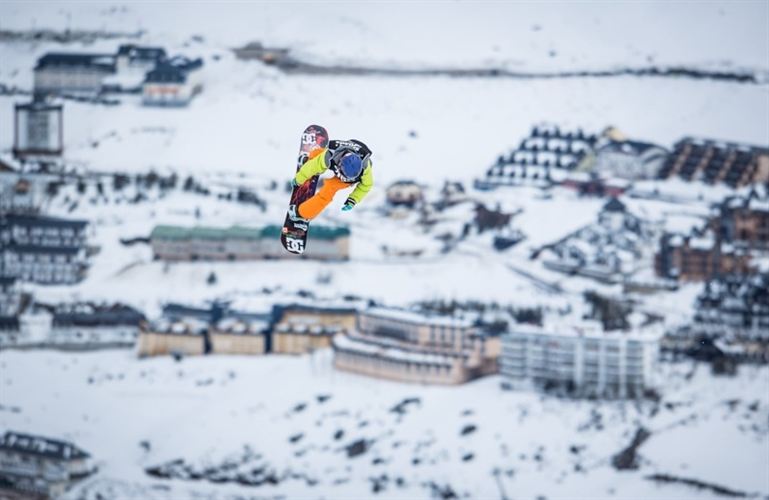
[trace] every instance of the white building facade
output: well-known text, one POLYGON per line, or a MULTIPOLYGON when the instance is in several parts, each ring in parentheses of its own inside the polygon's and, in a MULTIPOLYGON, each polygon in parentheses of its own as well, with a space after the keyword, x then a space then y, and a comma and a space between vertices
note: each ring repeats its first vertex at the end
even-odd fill
POLYGON ((86 232, 87 221, 61 219, 49 217, 18 215, 13 214, 0 217, 0 274, 43 284, 71 284, 81 281, 85 276, 87 265, 86 232))
POLYGON ((49 53, 48 53, 39 59, 34 70, 34 87, 36 93, 45 95, 54 94, 98 94, 101 90, 103 80, 115 72, 115 56, 108 54, 49 53))
POLYGON ((558 390, 571 394, 599 397, 640 397, 644 391, 654 387, 654 374, 658 356, 661 331, 647 332, 603 332, 596 329, 569 327, 547 329, 517 326, 502 338, 502 351, 499 362, 505 388, 535 387, 558 390))
POLYGON ((14 144, 13 151, 15 156, 19 158, 29 158, 59 156, 63 151, 63 105, 49 102, 43 99, 34 98, 32 102, 14 105, 14 144))

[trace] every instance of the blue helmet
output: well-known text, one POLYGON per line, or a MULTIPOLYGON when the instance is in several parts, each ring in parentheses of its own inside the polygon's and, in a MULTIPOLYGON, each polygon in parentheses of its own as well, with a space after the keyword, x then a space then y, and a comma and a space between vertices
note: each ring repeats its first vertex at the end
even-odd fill
POLYGON ((339 172, 342 179, 350 182, 358 178, 361 174, 363 165, 360 157, 356 154, 352 152, 346 152, 339 161, 339 172))

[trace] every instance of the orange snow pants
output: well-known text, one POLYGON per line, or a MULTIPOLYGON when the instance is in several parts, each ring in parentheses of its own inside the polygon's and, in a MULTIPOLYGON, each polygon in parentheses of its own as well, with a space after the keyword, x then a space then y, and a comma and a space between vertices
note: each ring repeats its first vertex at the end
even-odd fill
POLYGON ((319 191, 312 197, 303 203, 298 208, 298 212, 301 217, 311 220, 321 213, 332 200, 336 192, 352 185, 343 181, 336 177, 328 178, 323 180, 323 184, 319 191))

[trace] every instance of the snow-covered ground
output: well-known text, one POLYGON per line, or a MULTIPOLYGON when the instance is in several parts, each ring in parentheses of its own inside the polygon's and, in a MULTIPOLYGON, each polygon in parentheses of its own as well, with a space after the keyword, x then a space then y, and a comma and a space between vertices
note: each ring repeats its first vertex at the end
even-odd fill
MULTIPOLYGON (((264 301, 281 300, 275 296, 261 294, 262 290, 291 293, 309 289, 320 298, 350 295, 368 297, 392 305, 405 305, 420 300, 475 300, 514 303, 520 306, 563 306, 563 300, 537 290, 531 282, 509 269, 510 265, 531 270, 529 252, 593 221, 605 200, 580 200, 569 190, 555 189, 553 198, 544 199, 537 190, 520 189, 515 191, 472 195, 472 200, 502 205, 506 211, 523 210, 512 225, 524 231, 528 239, 513 249, 501 254, 492 250, 490 235, 471 236, 448 254, 442 254, 436 236, 446 232, 460 233, 464 224, 473 220, 473 201, 468 201, 437 215, 439 222, 428 233, 415 223, 416 213, 402 219, 383 216, 384 198, 382 191, 374 192, 356 211, 355 218, 338 212, 337 202, 323 218, 323 224, 345 224, 351 227, 351 259, 345 262, 294 261, 210 262, 166 263, 153 260, 151 249, 145 244, 123 246, 119 239, 148 236, 154 226, 162 224, 223 226, 236 225, 258 227, 282 220, 286 193, 282 190, 256 189, 266 203, 266 209, 175 190, 160 198, 156 189, 149 191, 149 201, 129 206, 124 199, 134 197, 133 185, 120 193, 113 192, 109 180, 104 180, 107 203, 97 195, 95 185, 89 185, 76 208, 70 211, 71 201, 78 196, 74 185, 67 186, 47 207, 47 212, 92 221, 90 244, 100 247, 100 253, 93 258, 86 280, 76 286, 53 287, 24 285, 42 300, 100 300, 106 298, 123 301, 152 313, 168 300, 197 303, 219 296, 234 298, 240 295, 260 297, 252 306, 259 309, 264 301), (421 257, 388 257, 381 249, 385 246, 425 250, 421 257), (205 280, 212 271, 217 274, 217 284, 209 285, 205 280), (318 284, 320 274, 330 274, 331 283, 318 284), (562 218, 565 209, 571 210, 569 219, 562 218)), ((564 276, 542 270, 549 280, 562 281, 564 276)), ((435 196, 434 189, 427 189, 428 197, 435 196)))
MULTIPOLYGON (((190 173, 210 187, 250 186, 267 202, 265 209, 174 190, 161 200, 153 190, 145 203, 129 204, 106 183, 108 203, 97 202, 93 184, 72 210, 73 185, 46 206, 46 213, 91 220, 91 243, 101 247, 84 282, 74 287, 26 287, 40 300, 103 300, 128 302, 154 316, 165 301, 197 303, 223 296, 239 307, 262 310, 303 290, 328 299, 352 294, 399 306, 420 300, 475 300, 552 309, 578 308, 586 288, 619 295, 616 288, 546 270, 530 253, 594 221, 605 200, 578 197, 568 190, 507 189, 468 192, 469 201, 446 210, 429 232, 418 225, 416 213, 401 219, 383 216, 384 186, 403 177, 423 183, 432 202, 446 179, 469 182, 518 144, 534 124, 544 121, 596 133, 613 124, 632 137, 668 146, 688 134, 769 146, 769 85, 680 78, 634 77, 550 79, 410 78, 287 75, 258 63, 237 61, 230 49, 257 40, 316 61, 406 67, 500 67, 527 72, 672 65, 769 73, 769 5, 765 2, 549 2, 540 4, 513 2, 334 3, 0 2, 0 30, 55 29, 145 31, 140 39, 102 40, 90 45, 8 41, 0 43, 0 84, 31 90, 35 59, 49 51, 115 52, 121 42, 164 46, 170 53, 204 57, 203 92, 185 109, 147 109, 131 96, 115 107, 64 102, 65 160, 87 172, 178 173, 181 182, 190 173), (147 245, 123 246, 119 239, 146 236, 156 224, 260 226, 282 222, 287 197, 282 188, 293 168, 300 132, 309 122, 325 125, 334 137, 362 139, 374 150, 376 188, 351 214, 341 214, 339 198, 317 222, 352 226, 350 262, 285 261, 166 264, 154 261, 147 245), (473 215, 474 201, 514 214, 511 225, 525 234, 523 242, 501 253, 491 250, 491 234, 472 235, 443 255, 438 234, 458 234, 473 215), (422 251, 421 258, 387 257, 380 247, 422 251), (212 270, 218 283, 205 283, 212 270)), ((0 352, 0 427, 72 439, 100 461, 102 471, 79 489, 87 498, 172 498, 262 496, 361 498, 372 495, 372 477, 385 484, 382 497, 423 498, 435 493, 428 483, 476 498, 523 497, 683 497, 712 495, 682 486, 658 486, 644 477, 657 472, 710 482, 747 493, 769 495, 769 378, 766 369, 742 368, 737 378, 713 378, 703 366, 687 381, 690 365, 664 365, 660 374, 662 404, 571 402, 523 392, 500 392, 498 376, 454 388, 411 387, 333 372, 327 352, 310 357, 216 358, 138 360, 128 351, 75 354, 41 352, 0 352), (233 484, 151 479, 142 469, 179 458, 199 469, 245 455, 244 445, 264 457, 245 462, 305 476, 251 489, 233 484), (642 448, 639 471, 618 473, 610 465, 611 456, 628 444, 641 424, 654 433, 642 448), (348 459, 345 447, 359 439, 373 440, 365 454, 348 459), (400 417, 388 410, 410 396, 421 399, 400 417), (477 430, 460 435, 469 424, 477 430)), ((635 190, 668 194, 669 201, 622 197, 630 210, 670 230, 689 231, 729 189, 673 181, 640 183, 635 190)), ((641 308, 663 314, 669 327, 688 320, 698 284, 641 299, 641 308)), ((13 106, 29 97, 1 95, 0 100, 0 153, 13 146, 13 106)))
POLYGON ((71 493, 70 498, 97 498, 97 493, 116 498, 217 498, 285 496, 291 498, 372 498, 374 478, 382 481, 381 498, 430 498, 432 484, 472 498, 529 498, 709 498, 714 493, 680 485, 658 485, 645 477, 658 473, 694 479, 751 494, 769 494, 769 369, 745 366, 735 378, 712 378, 707 365, 663 364, 659 376, 664 385, 661 402, 597 402, 561 400, 529 392, 500 391, 499 377, 489 377, 460 387, 438 388, 392 383, 333 371, 329 351, 301 357, 229 357, 138 360, 129 350, 83 354, 40 352, 0 352, 1 427, 69 438, 93 454, 101 472, 71 493), (154 479, 143 470, 179 459, 192 470, 214 468, 230 461, 238 464, 215 483, 206 480, 154 479), (627 446, 640 426, 653 434, 639 449, 640 469, 617 473, 610 458, 627 446), (260 466, 275 472, 280 484, 249 487, 238 485, 232 478, 260 466), (364 453, 350 457, 347 448, 362 439, 364 453), (404 404, 402 416, 391 409, 410 397, 419 401, 404 404))

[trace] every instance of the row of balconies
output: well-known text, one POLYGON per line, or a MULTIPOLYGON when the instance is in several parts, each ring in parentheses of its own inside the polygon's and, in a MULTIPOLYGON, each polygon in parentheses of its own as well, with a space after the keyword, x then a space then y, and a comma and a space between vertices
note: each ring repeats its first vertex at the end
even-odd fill
POLYGON ((77 255, 38 253, 27 253, 19 254, 11 249, 5 252, 3 260, 7 266, 12 266, 45 265, 49 267, 65 268, 83 261, 84 260, 77 255))

